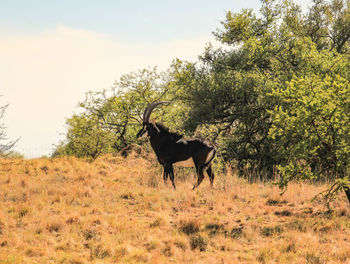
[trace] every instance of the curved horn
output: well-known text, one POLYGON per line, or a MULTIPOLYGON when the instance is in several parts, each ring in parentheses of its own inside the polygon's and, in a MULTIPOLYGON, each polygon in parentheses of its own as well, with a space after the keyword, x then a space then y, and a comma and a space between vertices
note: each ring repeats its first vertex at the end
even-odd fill
POLYGON ((150 116, 152 112, 158 105, 163 104, 170 103, 170 101, 163 101, 159 102, 154 102, 149 104, 146 108, 144 112, 143 119, 143 123, 149 123, 150 116))

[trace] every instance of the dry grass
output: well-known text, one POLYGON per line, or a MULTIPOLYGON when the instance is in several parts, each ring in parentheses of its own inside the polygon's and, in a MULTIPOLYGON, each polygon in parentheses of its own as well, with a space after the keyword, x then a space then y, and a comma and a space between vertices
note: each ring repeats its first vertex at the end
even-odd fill
POLYGON ((350 211, 344 196, 333 205, 335 209, 331 214, 319 202, 311 202, 312 197, 327 186, 317 186, 292 184, 287 192, 281 197, 276 186, 260 183, 248 184, 230 173, 217 176, 214 189, 210 188, 207 177, 197 191, 190 190, 195 179, 178 170, 177 191, 172 189, 170 183, 166 187, 162 182, 161 169, 153 162, 134 156, 124 159, 119 157, 105 156, 91 163, 71 157, 67 158, 27 160, 2 160, 0 168, 0 263, 206 263, 350 263, 350 211))

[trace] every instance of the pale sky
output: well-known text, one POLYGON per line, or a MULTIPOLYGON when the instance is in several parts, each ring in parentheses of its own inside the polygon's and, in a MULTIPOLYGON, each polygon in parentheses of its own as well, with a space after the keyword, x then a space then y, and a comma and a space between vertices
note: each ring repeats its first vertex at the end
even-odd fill
POLYGON ((54 145, 62 138, 61 134, 65 132, 65 120, 77 110, 77 103, 84 100, 86 91, 97 91, 110 88, 122 75, 143 68, 156 66, 160 69, 166 69, 174 58, 194 61, 204 50, 206 43, 215 41, 211 33, 220 27, 220 21, 224 20, 226 11, 238 12, 243 8, 260 9, 260 2, 256 0, 179 0, 175 1, 159 0, 113 0, 0 0, 0 96, 0 105, 10 103, 4 122, 7 127, 7 136, 11 139, 21 138, 14 149, 29 158, 51 155, 54 145))

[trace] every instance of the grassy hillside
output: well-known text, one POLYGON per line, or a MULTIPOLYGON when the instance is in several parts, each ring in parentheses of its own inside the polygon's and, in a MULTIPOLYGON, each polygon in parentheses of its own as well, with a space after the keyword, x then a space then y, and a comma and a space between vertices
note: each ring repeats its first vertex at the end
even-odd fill
POLYGON ((331 214, 319 203, 310 201, 312 197, 327 186, 317 186, 292 184, 287 192, 282 197, 275 186, 261 183, 249 184, 239 179, 232 173, 217 176, 212 190, 207 177, 197 191, 190 190, 195 179, 184 172, 177 170, 177 190, 172 190, 170 181, 166 187, 162 181, 161 168, 154 162, 135 156, 124 159, 120 157, 104 156, 91 163, 74 158, 68 158, 0 161, 0 263, 191 263, 350 263, 350 211, 344 196, 332 205, 336 208, 331 214))

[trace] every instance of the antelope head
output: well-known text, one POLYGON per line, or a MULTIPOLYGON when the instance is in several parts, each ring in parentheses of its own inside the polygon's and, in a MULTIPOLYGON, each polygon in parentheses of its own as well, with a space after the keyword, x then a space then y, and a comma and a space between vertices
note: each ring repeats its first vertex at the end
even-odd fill
POLYGON ((150 122, 150 117, 152 112, 158 105, 165 104, 169 103, 169 101, 162 101, 160 102, 154 102, 149 104, 146 108, 143 115, 143 121, 142 128, 137 134, 137 138, 142 137, 153 134, 159 132, 159 130, 156 125, 150 122))

